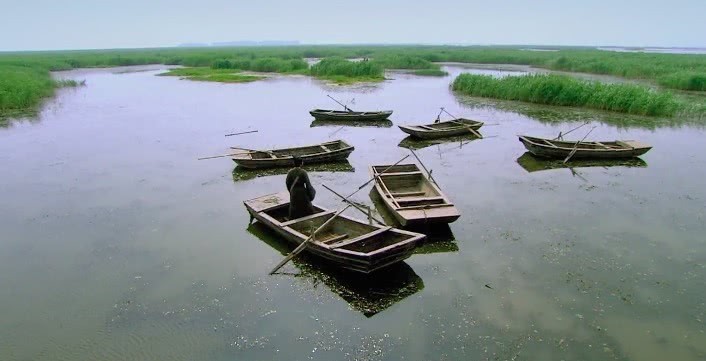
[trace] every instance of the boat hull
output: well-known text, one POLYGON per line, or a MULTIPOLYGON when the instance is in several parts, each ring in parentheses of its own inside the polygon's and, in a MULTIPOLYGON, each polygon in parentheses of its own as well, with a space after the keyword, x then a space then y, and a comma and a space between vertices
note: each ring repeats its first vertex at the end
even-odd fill
MULTIPOLYGON (((387 246, 380 241, 382 247, 366 253, 354 251, 349 249, 332 247, 318 242, 309 242, 304 251, 331 265, 347 270, 366 274, 378 271, 392 265, 403 261, 411 255, 418 244, 426 238, 423 234, 387 227, 369 225, 366 223, 344 215, 337 215, 343 220, 357 227, 368 227, 373 230, 370 234, 378 232, 377 237, 398 237, 404 240, 387 246)), ((308 222, 310 218, 330 216, 331 212, 315 205, 317 212, 313 215, 284 223, 267 213, 288 208, 289 202, 289 196, 286 191, 257 198, 243 202, 251 217, 264 225, 292 244, 296 246, 305 241, 309 237, 297 231, 295 224, 299 222, 308 222), (267 204, 267 208, 262 208, 261 204, 267 204)))
POLYGON ((380 121, 387 120, 389 116, 394 112, 390 110, 373 112, 350 112, 320 109, 316 109, 309 112, 317 121, 380 121))
MULTIPOLYGON (((345 161, 355 148, 342 141, 334 141, 316 145, 294 148, 277 149, 264 151, 250 152, 244 151, 243 154, 232 157, 233 161, 239 166, 249 169, 261 169, 293 166, 293 156, 295 155, 301 158, 305 164, 326 163, 345 161)), ((235 152, 240 148, 232 148, 235 152)))
MULTIPOLYGON (((651 149, 651 146, 635 141, 609 141, 604 142, 581 142, 570 159, 621 159, 637 157, 642 155, 651 149), (610 144, 610 146, 600 147, 605 144, 610 144)), ((573 152, 576 142, 559 142, 524 136, 519 136, 519 140, 529 152, 538 157, 557 159, 565 159, 573 152), (553 146, 548 143, 556 144, 553 146)))
POLYGON ((455 120, 455 122, 449 121, 439 123, 435 123, 423 125, 399 125, 399 129, 417 139, 436 139, 456 136, 461 135, 474 134, 468 129, 470 128, 477 132, 485 123, 462 118, 460 118, 455 120), (465 125, 457 124, 459 123, 463 123, 465 125))

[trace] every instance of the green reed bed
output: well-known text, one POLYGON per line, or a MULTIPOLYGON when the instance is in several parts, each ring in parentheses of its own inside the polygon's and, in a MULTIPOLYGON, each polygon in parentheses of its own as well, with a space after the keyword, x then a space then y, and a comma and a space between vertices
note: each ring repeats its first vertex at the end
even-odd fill
POLYGON ((256 81, 265 78, 260 76, 239 74, 239 70, 231 69, 216 69, 208 67, 196 67, 192 68, 180 68, 172 69, 164 73, 157 74, 160 76, 176 76, 184 79, 196 81, 224 82, 225 83, 239 83, 256 81))
POLYGON ((380 81, 384 79, 384 68, 378 63, 371 61, 363 61, 355 62, 336 57, 332 57, 323 59, 312 66, 309 71, 311 76, 331 80, 340 83, 344 83, 358 81, 380 81))
POLYGON ((551 105, 584 107, 633 114, 656 116, 673 116, 681 107, 680 103, 670 92, 655 91, 643 86, 627 84, 607 84, 576 79, 568 76, 556 75, 539 75, 511 76, 500 78, 485 75, 461 74, 454 81, 452 86, 455 91, 468 95, 482 97, 512 100, 551 105))
POLYGON ((417 69, 419 70, 414 70, 412 73, 416 75, 423 76, 437 76, 442 77, 448 75, 448 72, 438 69, 417 69))

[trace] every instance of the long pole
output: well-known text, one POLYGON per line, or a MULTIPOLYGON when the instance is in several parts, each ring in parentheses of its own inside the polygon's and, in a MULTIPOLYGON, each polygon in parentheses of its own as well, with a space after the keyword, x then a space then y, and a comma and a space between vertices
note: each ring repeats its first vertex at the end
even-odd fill
POLYGON ((239 153, 234 153, 222 155, 205 157, 199 158, 196 160, 203 160, 216 158, 233 156, 238 155, 249 154, 253 152, 241 152, 239 153))
POLYGON ((449 115, 453 118, 455 118, 450 122, 464 126, 474 135, 482 139, 483 137, 481 134, 474 129, 467 125, 463 123, 456 121, 458 118, 446 111, 444 107, 441 107, 441 110, 449 115))
POLYGON ((441 188, 439 184, 437 182, 433 177, 431 173, 426 167, 419 157, 416 154, 412 149, 411 151, 412 153, 417 160, 425 171, 426 171, 428 175, 430 180, 434 182, 437 186, 437 187, 441 188))
POLYGON ((326 226, 331 222, 339 215, 344 211, 352 206, 350 204, 337 212, 330 218, 319 227, 311 233, 309 237, 296 248, 286 257, 271 270, 269 274, 273 274, 297 255, 304 250, 308 243, 313 239, 315 234, 326 226))
POLYGON ((353 112, 353 110, 348 107, 347 106, 343 104, 339 101, 327 94, 327 96, 333 100, 340 105, 344 107, 345 110, 349 112, 353 112))
POLYGON ((324 184, 322 184, 323 187, 342 199, 342 201, 352 206, 363 213, 367 216, 381 225, 386 226, 386 224, 382 221, 371 215, 366 211, 352 201, 351 201, 324 184))
POLYGON ((245 134, 258 132, 258 130, 251 130, 253 131, 248 131, 233 133, 227 134, 225 135, 226 137, 231 136, 245 134))
POLYGON ((595 125, 594 127, 590 129, 588 133, 579 141, 577 141, 573 149, 569 155, 564 159, 563 163, 567 163, 576 152, 580 143, 583 142, 592 131, 592 130, 596 128, 595 125))
POLYGON ((404 160, 410 156, 408 155, 407 155, 392 165, 388 167, 381 172, 380 172, 372 178, 370 179, 362 185, 355 191, 346 197, 345 198, 347 199, 351 197, 370 183, 376 180, 384 173, 404 160))
POLYGON ((551 140, 557 140, 564 136, 565 135, 570 133, 588 124, 588 122, 585 122, 579 126, 572 129, 564 133, 559 132, 561 133, 558 134, 560 135, 553 139, 551 140))

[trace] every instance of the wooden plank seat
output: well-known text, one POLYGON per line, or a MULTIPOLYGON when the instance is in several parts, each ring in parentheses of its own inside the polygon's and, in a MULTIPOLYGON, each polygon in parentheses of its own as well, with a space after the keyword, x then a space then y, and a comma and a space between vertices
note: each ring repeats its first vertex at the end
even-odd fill
POLYGON ((366 240, 391 229, 392 227, 388 226, 376 230, 372 232, 363 235, 352 239, 337 243, 332 245, 331 248, 334 249, 350 245, 351 244, 365 240, 366 240))
POLYGON ((386 196, 389 197, 398 197, 417 196, 421 196, 425 194, 425 192, 421 191, 413 191, 411 192, 395 192, 387 193, 386 196))
POLYGON ((428 201, 443 201, 444 199, 443 197, 439 196, 426 196, 424 197, 404 197, 398 198, 396 199, 398 203, 414 203, 428 201))
POLYGON ((420 171, 411 171, 409 172, 392 172, 378 173, 378 175, 382 177, 385 176, 392 176, 409 175, 422 174, 422 172, 420 171))

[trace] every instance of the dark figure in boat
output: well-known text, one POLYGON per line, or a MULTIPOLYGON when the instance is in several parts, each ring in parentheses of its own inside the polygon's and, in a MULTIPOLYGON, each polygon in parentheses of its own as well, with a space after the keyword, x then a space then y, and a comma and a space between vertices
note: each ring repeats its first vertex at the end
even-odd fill
POLYGON ((290 195, 289 215, 289 219, 295 219, 307 216, 313 214, 314 210, 311 202, 315 196, 315 190, 310 182, 307 172, 300 167, 303 165, 303 160, 298 157, 293 157, 294 164, 295 168, 291 169, 288 173, 286 179, 286 185, 290 195))

